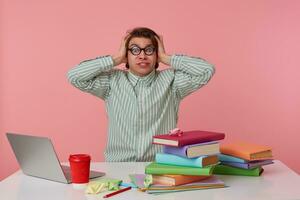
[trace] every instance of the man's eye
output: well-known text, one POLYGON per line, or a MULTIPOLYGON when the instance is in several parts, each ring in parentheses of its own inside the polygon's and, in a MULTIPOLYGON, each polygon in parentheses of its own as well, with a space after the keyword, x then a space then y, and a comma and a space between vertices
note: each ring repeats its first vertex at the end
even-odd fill
POLYGON ((135 47, 134 47, 131 49, 133 53, 137 53, 141 50, 139 48, 135 47))
POLYGON ((151 53, 155 50, 154 49, 153 47, 149 47, 145 49, 145 52, 147 53, 151 53))

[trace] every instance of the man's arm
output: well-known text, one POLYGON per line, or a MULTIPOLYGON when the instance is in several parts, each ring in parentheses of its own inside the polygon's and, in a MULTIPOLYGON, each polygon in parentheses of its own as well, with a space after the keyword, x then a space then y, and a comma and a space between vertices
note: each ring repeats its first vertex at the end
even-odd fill
POLYGON ((206 85, 211 78, 215 72, 215 69, 213 65, 204 60, 200 58, 191 57, 187 56, 173 55, 171 58, 171 67, 175 69, 175 76, 173 86, 173 88, 176 94, 179 98, 180 99, 182 99, 193 92, 194 92, 203 86, 206 85))
POLYGON ((102 56, 95 59, 84 61, 72 69, 68 73, 68 79, 70 83, 84 92, 88 92, 105 100, 108 97, 110 89, 110 82, 111 78, 115 75, 116 71, 117 70, 113 70, 113 67, 118 65, 122 63, 127 63, 125 43, 128 38, 128 35, 125 35, 122 39, 120 47, 118 52, 112 56, 102 56))
POLYGON ((192 57, 176 55, 170 56, 166 54, 164 47, 162 36, 156 38, 158 42, 158 61, 163 63, 166 65, 171 66, 174 70, 174 81, 172 86, 174 91, 175 91, 176 95, 179 99, 183 99, 185 97, 198 89, 208 83, 215 71, 215 69, 213 65, 205 61, 204 59, 192 57))
POLYGON ((68 79, 71 84, 82 91, 90 93, 103 99, 105 99, 108 97, 110 86, 110 78, 114 75, 115 71, 111 69, 114 67, 114 62, 111 56, 103 56, 95 59, 84 61, 75 67, 68 71, 68 79))

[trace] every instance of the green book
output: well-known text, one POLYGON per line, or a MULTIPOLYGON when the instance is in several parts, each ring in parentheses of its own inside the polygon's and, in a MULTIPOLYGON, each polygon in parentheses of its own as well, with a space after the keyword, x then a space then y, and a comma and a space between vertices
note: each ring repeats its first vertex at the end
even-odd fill
POLYGON ((249 176, 260 176, 263 171, 263 168, 261 167, 259 167, 251 169, 246 169, 234 167, 229 166, 220 164, 220 165, 215 166, 215 168, 213 170, 213 174, 228 175, 232 175, 249 176))
POLYGON ((211 175, 213 170, 214 166, 209 166, 201 168, 197 167, 178 166, 174 165, 159 164, 155 162, 153 162, 146 166, 145 171, 146 174, 161 174, 180 175, 207 175, 207 176, 211 175))

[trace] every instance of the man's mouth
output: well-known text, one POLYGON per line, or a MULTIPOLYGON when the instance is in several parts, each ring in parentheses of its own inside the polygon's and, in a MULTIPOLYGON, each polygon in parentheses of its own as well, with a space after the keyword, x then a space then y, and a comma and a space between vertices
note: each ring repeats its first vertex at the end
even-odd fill
POLYGON ((136 64, 139 66, 144 67, 145 67, 149 65, 151 63, 145 62, 141 62, 136 64))

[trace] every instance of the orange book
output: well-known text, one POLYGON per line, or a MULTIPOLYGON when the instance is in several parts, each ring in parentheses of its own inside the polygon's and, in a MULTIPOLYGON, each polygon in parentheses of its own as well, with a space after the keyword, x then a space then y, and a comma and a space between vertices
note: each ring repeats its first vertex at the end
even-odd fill
POLYGON ((212 176, 202 176, 184 175, 152 175, 153 180, 153 184, 156 184, 170 186, 176 186, 190 183, 195 182, 197 182, 205 179, 210 177, 212 176))
POLYGON ((256 160, 270 159, 272 158, 272 154, 271 147, 260 145, 255 144, 246 142, 234 142, 236 143, 222 144, 220 147, 220 152, 223 154, 225 154, 233 156, 247 160, 251 161, 256 160))

